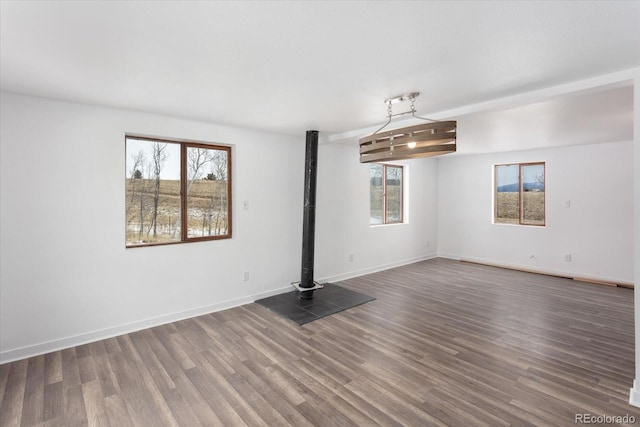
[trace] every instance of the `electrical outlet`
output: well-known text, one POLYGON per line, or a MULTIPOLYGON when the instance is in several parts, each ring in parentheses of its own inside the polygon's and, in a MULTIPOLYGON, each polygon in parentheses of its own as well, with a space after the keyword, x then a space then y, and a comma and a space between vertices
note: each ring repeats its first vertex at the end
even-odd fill
POLYGON ((564 256, 564 260, 567 262, 571 262, 572 260, 572 255, 570 254, 565 254, 564 256))
POLYGON ((243 201, 243 210, 249 210, 249 202, 250 201, 247 200, 243 201))
POLYGON ((247 271, 243 272, 243 281, 249 281, 249 273, 250 272, 247 271))
POLYGON ((354 260, 354 254, 352 253, 350 254, 349 255, 349 262, 353 262, 354 260))

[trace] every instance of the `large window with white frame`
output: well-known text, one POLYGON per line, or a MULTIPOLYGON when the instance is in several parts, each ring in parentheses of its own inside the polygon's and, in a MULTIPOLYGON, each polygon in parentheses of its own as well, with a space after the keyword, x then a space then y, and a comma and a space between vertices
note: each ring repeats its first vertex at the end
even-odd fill
POLYGON ((403 166, 380 164, 372 164, 370 167, 370 225, 403 223, 404 217, 404 203, 403 196, 404 192, 403 183, 403 166))
POLYGON ((133 136, 125 136, 126 164, 125 190, 126 198, 126 247, 134 247, 230 238, 232 234, 231 172, 231 147, 201 143, 133 136))

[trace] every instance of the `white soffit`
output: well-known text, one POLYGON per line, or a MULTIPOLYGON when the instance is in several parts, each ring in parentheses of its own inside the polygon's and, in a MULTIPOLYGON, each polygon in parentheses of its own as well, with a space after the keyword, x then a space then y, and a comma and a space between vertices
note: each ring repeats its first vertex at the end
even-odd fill
POLYGON ((633 140, 633 86, 628 85, 609 89, 593 90, 578 92, 508 109, 472 113, 458 117, 458 155, 522 150, 596 143, 628 141, 633 140))

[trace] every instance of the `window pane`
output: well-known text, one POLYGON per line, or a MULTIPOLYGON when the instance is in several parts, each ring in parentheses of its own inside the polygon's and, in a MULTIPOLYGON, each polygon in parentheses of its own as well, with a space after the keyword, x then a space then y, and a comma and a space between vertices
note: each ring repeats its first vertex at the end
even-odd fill
POLYGON ((538 225, 545 225, 545 177, 544 164, 533 164, 531 165, 522 165, 523 193, 523 224, 538 225))
POLYGON ((402 188, 402 167, 396 167, 386 166, 386 222, 391 223, 402 222, 402 203, 403 199, 402 188))
POLYGON ((126 187, 126 246, 154 243, 162 243, 180 241, 180 145, 172 143, 126 138, 126 166, 127 170, 126 187))
POLYGON ((383 173, 383 165, 370 165, 370 224, 382 224, 383 222, 383 179, 382 181, 383 173))
POLYGON ((226 150, 204 148, 204 147, 187 146, 186 150, 187 156, 187 238, 227 235, 229 231, 228 216, 228 154, 226 150))
POLYGON ((520 220, 519 215, 519 165, 499 165, 495 167, 496 173, 496 202, 495 223, 510 223, 519 224, 520 220))

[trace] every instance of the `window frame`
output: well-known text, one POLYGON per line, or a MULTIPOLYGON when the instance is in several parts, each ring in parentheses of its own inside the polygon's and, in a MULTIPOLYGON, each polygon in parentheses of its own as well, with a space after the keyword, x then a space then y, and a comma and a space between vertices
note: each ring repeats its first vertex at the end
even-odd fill
POLYGON ((538 227, 546 227, 546 161, 538 161, 533 162, 494 164, 494 179, 493 186, 494 202, 493 223, 495 224, 508 225, 518 225, 538 227), (518 166, 518 223, 514 223, 498 221, 498 166, 518 166), (535 166, 540 164, 543 168, 543 183, 544 187, 543 196, 543 215, 542 224, 538 223, 528 222, 524 217, 524 196, 523 198, 524 188, 523 169, 528 166, 535 166))
MULTIPOLYGON (((125 164, 126 166, 127 146, 127 140, 131 139, 155 142, 177 144, 180 146, 180 160, 179 158, 180 169, 180 240, 165 242, 157 242, 134 244, 128 244, 126 236, 126 217, 125 220, 125 249, 144 247, 161 246, 206 241, 231 239, 233 236, 233 200, 232 189, 233 165, 232 146, 228 145, 183 139, 179 139, 159 137, 141 136, 134 134, 125 134, 125 164), (226 234, 222 235, 188 237, 187 193, 188 177, 188 167, 187 152, 188 148, 200 148, 225 151, 227 156, 227 217, 228 229, 226 234)), ((125 184, 128 177, 125 165, 125 184)))
MULTIPOLYGON (((404 165, 399 165, 380 163, 373 163, 369 166, 382 166, 382 189, 383 193, 382 200, 382 223, 371 223, 371 202, 370 204, 369 215, 370 221, 369 226, 378 226, 399 224, 403 224, 405 219, 405 186, 404 165), (400 195, 401 193, 400 204, 401 202, 400 211, 400 221, 388 221, 387 216, 387 168, 393 168, 400 169, 401 182, 400 195)), ((369 193, 371 197, 371 179, 370 177, 369 186, 369 193)))

